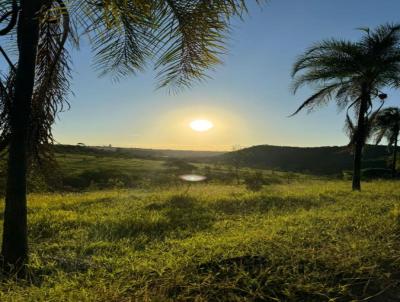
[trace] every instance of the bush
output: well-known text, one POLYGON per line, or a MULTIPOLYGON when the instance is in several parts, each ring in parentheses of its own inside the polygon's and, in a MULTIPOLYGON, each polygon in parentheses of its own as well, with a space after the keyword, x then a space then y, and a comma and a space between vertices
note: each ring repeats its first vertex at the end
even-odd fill
POLYGON ((139 182, 139 177, 133 174, 116 170, 106 169, 97 169, 95 170, 87 170, 77 175, 64 176, 63 180, 63 184, 64 188, 70 188, 74 190, 91 189, 97 189, 129 187, 131 188, 137 186, 139 182))
POLYGON ((377 178, 391 178, 391 171, 390 169, 378 168, 369 168, 367 169, 363 169, 361 172, 361 176, 364 178, 376 179, 377 178))
POLYGON ((246 188, 247 189, 254 192, 260 191, 265 183, 264 181, 263 174, 262 172, 258 171, 259 172, 252 173, 245 177, 244 181, 246 188))

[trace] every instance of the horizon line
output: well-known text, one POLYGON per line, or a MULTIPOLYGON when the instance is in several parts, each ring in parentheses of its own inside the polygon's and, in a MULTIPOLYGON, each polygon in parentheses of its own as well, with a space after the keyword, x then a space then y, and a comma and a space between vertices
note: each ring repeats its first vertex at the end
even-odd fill
MULTIPOLYGON (((58 143, 54 145, 74 146, 78 146, 80 145, 85 147, 100 148, 105 148, 114 149, 118 148, 125 149, 138 149, 143 150, 166 151, 170 151, 193 152, 209 152, 222 153, 231 152, 254 147, 263 146, 279 147, 294 148, 331 148, 336 147, 340 148, 345 147, 349 147, 346 145, 328 145, 306 146, 282 145, 262 144, 258 144, 245 146, 238 145, 241 147, 234 150, 233 147, 229 149, 188 149, 184 148, 177 149, 169 147, 161 147, 163 146, 157 147, 124 146, 112 145, 113 144, 105 145, 91 145, 83 143, 70 144, 68 143, 62 143, 58 142, 58 143)), ((377 145, 373 144, 365 144, 368 146, 386 146, 385 144, 381 144, 377 145)))

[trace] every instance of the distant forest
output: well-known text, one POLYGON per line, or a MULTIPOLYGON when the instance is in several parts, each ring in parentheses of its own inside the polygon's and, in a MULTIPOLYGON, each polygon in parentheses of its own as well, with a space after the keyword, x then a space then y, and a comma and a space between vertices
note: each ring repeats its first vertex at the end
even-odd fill
MULTIPOLYGON (((248 167, 264 169, 273 169, 283 171, 289 171, 323 175, 341 174, 344 171, 352 169, 353 161, 353 155, 350 148, 344 146, 340 147, 336 146, 330 147, 291 147, 264 145, 259 145, 233 152, 227 153, 217 157, 221 163, 236 163, 248 167)), ((390 154, 389 149, 385 146, 367 145, 364 151, 362 169, 386 169, 388 166, 388 161, 390 154)))

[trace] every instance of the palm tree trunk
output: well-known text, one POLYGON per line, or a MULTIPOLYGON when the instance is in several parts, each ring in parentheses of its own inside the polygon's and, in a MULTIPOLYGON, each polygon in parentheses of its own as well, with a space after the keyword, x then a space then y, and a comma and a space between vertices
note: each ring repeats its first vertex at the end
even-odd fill
POLYGON ((397 131, 395 141, 393 153, 392 171, 392 177, 395 178, 396 176, 396 171, 397 157, 397 153, 398 137, 399 131, 397 131))
POLYGON ((27 146, 32 94, 33 92, 35 72, 35 63, 37 50, 39 30, 39 22, 37 16, 41 4, 41 0, 21 0, 20 5, 21 9, 17 29, 17 34, 19 53, 19 58, 16 72, 15 87, 15 95, 12 101, 10 116, 11 135, 9 149, 6 193, 5 204, 3 236, 2 248, 3 266, 4 270, 21 270, 28 259, 27 226, 27 210, 26 189, 27 167, 27 146))
POLYGON ((354 159, 353 172, 352 189, 359 191, 361 190, 361 169, 362 151, 364 146, 365 140, 365 116, 368 106, 369 98, 370 98, 369 94, 365 85, 363 85, 362 90, 361 101, 358 119, 357 130, 357 135, 355 145, 354 159))
POLYGON ((362 149, 362 145, 358 143, 356 143, 354 157, 353 171, 352 188, 354 190, 360 191, 361 189, 361 165, 362 149))

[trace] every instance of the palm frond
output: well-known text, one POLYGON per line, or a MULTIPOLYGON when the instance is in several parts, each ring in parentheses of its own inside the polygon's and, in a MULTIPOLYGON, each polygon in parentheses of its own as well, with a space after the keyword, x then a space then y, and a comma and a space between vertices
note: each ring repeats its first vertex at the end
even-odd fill
POLYGON ((361 133, 359 129, 359 125, 355 124, 350 117, 347 112, 346 117, 344 128, 345 132, 349 138, 348 146, 353 148, 360 137, 364 145, 369 141, 374 134, 375 130, 375 125, 377 117, 379 114, 379 110, 377 110, 364 117, 364 124, 363 122, 364 131, 361 133))
POLYGON ((52 133, 52 127, 55 121, 57 114, 65 108, 68 104, 67 98, 70 86, 70 61, 68 53, 65 46, 70 29, 69 24, 69 15, 63 2, 59 0, 42 10, 40 17, 39 44, 38 45, 35 76, 35 84, 32 102, 32 109, 29 136, 29 143, 31 159, 38 164, 39 167, 43 167, 53 160, 52 154, 50 146, 54 141, 52 133))
POLYGON ((389 107, 382 110, 377 116, 374 124, 375 140, 376 144, 380 143, 383 138, 386 138, 389 146, 393 145, 399 134, 400 130, 400 109, 396 107, 389 107))
POLYGON ((329 102, 334 94, 335 90, 337 90, 339 86, 339 83, 335 83, 321 89, 311 96, 292 114, 289 116, 293 116, 295 115, 305 108, 309 108, 308 109, 309 112, 313 110, 314 108, 318 106, 325 105, 329 102))
POLYGON ((231 9, 222 1, 215 1, 213 4, 208 1, 180 1, 168 0, 160 8, 160 14, 159 27, 157 31, 157 38, 161 51, 155 67, 159 71, 157 75, 159 82, 159 87, 163 87, 167 86, 174 87, 188 86, 192 79, 200 80, 204 77, 206 69, 211 69, 216 65, 221 63, 220 56, 226 52, 224 45, 226 41, 226 37, 229 33, 229 18, 232 13, 240 13, 245 7, 241 0, 239 5, 235 4, 231 9))
POLYGON ((0 36, 4 36, 10 33, 16 25, 17 21, 19 8, 18 5, 17 0, 14 0, 10 1, 5 1, 5 3, 2 3, 2 10, 0 16, 0 24, 1 24, 6 21, 6 25, 4 27, 0 28, 0 36))
POLYGON ((146 1, 109 1, 101 5, 94 6, 89 4, 87 6, 90 18, 90 24, 87 30, 90 35, 95 55, 94 67, 99 71, 100 75, 110 74, 116 80, 142 70, 150 56, 150 50, 154 43, 152 32, 151 8, 152 4, 146 1))
POLYGON ((346 134, 349 138, 349 141, 348 146, 353 146, 356 140, 357 127, 353 122, 348 114, 346 114, 345 124, 344 126, 344 130, 346 134))

